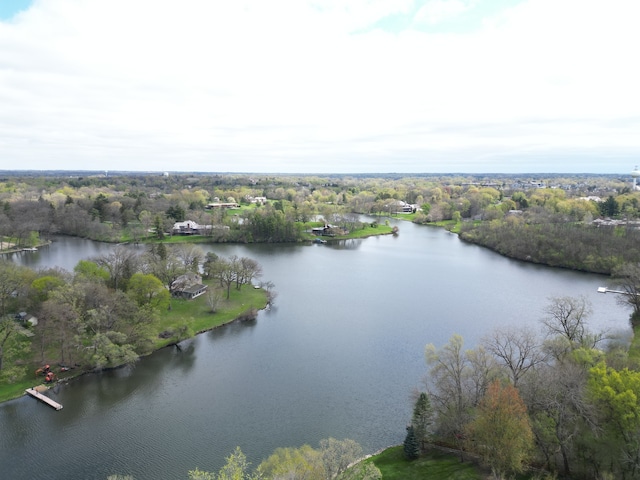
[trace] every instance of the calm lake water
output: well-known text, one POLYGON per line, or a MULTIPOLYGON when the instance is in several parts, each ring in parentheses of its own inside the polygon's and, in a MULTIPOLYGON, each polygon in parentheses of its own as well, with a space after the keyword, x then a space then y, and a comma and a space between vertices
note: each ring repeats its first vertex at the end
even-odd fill
MULTIPOLYGON (((592 304, 591 329, 628 332, 629 311, 617 304, 613 295, 597 294, 597 287, 606 284, 606 277, 537 266, 509 260, 477 246, 469 245, 443 230, 399 222, 400 235, 369 238, 337 245, 218 245, 206 247, 222 256, 235 255, 253 257, 263 265, 263 280, 274 281, 278 295, 274 308, 261 312, 256 321, 229 325, 184 342, 182 351, 163 349, 129 368, 86 376, 49 392, 65 408, 58 412, 27 396, 0 405, 0 477, 10 479, 106 479, 109 474, 130 474, 137 479, 185 479, 189 469, 218 470, 237 445, 255 466, 278 447, 308 444, 317 448, 320 438, 354 438, 368 453, 402 441, 411 412, 411 393, 422 386, 426 370, 423 354, 425 343, 441 346, 455 333, 462 334, 469 349, 493 328, 513 324, 537 325, 551 296, 585 296, 592 304)), ((49 247, 14 257, 16 261, 34 268, 54 265, 71 270, 78 260, 109 252, 114 246, 63 237, 49 247)))

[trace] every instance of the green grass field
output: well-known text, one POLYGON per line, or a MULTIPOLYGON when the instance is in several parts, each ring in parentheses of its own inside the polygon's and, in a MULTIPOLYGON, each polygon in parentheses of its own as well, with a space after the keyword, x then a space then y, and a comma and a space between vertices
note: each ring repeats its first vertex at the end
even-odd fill
MULTIPOLYGON (((241 290, 237 290, 233 285, 230 291, 230 298, 226 300, 226 291, 221 292, 223 297, 216 313, 212 313, 207 301, 206 294, 192 300, 176 299, 171 299, 171 309, 162 312, 159 321, 155 326, 158 333, 169 330, 177 330, 185 324, 193 334, 214 328, 232 321, 251 309, 263 310, 267 303, 267 296, 264 290, 254 288, 250 285, 244 285, 241 290)), ((160 348, 173 341, 158 339, 156 343, 156 348, 160 348)), ((209 285, 213 289, 211 282, 204 281, 209 285)))
POLYGON ((384 480, 421 480, 425 479, 434 480, 480 480, 486 478, 479 468, 470 463, 460 463, 460 457, 435 451, 431 453, 412 461, 407 460, 404 455, 402 445, 389 448, 365 461, 372 462, 381 471, 384 480))

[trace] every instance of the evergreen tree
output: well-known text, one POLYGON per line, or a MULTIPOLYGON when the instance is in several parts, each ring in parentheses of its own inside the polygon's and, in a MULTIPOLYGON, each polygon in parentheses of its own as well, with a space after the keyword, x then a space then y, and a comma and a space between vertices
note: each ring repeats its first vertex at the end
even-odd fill
POLYGON ((605 201, 599 204, 600 212, 603 216, 612 217, 616 216, 620 212, 620 208, 617 202, 611 194, 605 201))
POLYGON ((409 460, 414 460, 418 458, 420 453, 420 447, 415 434, 414 428, 411 424, 407 428, 407 434, 404 441, 404 451, 405 457, 409 460))
POLYGON ((431 435, 431 426, 433 422, 433 410, 427 393, 421 392, 414 406, 412 421, 411 423, 413 427, 415 435, 421 450, 424 451, 431 435))
POLYGON ((160 240, 164 238, 164 236, 162 220, 160 216, 156 216, 154 220, 154 227, 156 235, 156 237, 160 240))

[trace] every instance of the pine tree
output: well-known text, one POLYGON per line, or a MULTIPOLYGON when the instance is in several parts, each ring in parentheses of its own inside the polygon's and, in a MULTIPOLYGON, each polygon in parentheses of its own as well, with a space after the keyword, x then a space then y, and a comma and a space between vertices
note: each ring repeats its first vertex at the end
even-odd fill
POLYGON ((427 443, 429 442, 431 434, 431 426, 433 422, 433 410, 428 396, 425 392, 421 392, 414 406, 412 421, 411 423, 414 429, 415 436, 422 452, 424 452, 427 443))
POLYGON ((415 435, 414 427, 410 424, 407 428, 407 433, 406 437, 404 441, 404 451, 405 457, 409 460, 414 460, 418 458, 420 454, 420 447, 415 435))

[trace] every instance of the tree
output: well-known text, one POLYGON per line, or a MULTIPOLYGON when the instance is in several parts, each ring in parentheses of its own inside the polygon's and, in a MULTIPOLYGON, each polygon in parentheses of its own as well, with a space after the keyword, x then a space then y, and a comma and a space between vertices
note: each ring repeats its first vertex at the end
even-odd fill
POLYGON ((175 246, 174 251, 175 256, 182 262, 185 271, 199 272, 200 262, 201 264, 204 254, 202 248, 198 245, 186 243, 175 246))
POLYGON ((581 347, 592 348, 602 339, 602 335, 592 335, 586 327, 586 320, 591 312, 590 303, 583 297, 578 298, 570 297, 552 297, 549 304, 545 309, 546 316, 541 321, 552 341, 547 344, 556 358, 562 358, 567 353, 581 347))
POLYGON ((629 305, 633 308, 632 318, 633 324, 640 322, 640 264, 636 263, 626 263, 613 271, 613 278, 615 282, 624 292, 618 299, 622 302, 629 305))
POLYGON ((403 450, 405 457, 409 460, 414 460, 418 458, 420 454, 420 446, 418 441, 416 437, 413 425, 410 425, 406 427, 407 433, 403 445, 403 450))
POLYGON ((489 387, 485 396, 480 403, 476 417, 468 426, 468 445, 481 455, 483 461, 489 465, 497 478, 502 479, 508 475, 521 472, 528 457, 533 447, 533 436, 525 405, 515 387, 511 385, 502 386, 499 381, 494 381, 489 387))
POLYGON ((167 209, 166 213, 167 217, 171 218, 177 222, 181 222, 185 220, 185 210, 182 206, 178 205, 172 205, 167 209))
POLYGON ((194 470, 190 470, 188 473, 189 476, 189 480, 216 480, 214 474, 210 472, 202 471, 197 468, 194 470))
POLYGON ((251 284, 254 278, 262 276, 262 267, 256 260, 246 257, 241 257, 238 262, 238 274, 236 277, 236 286, 239 290, 242 284, 251 284))
POLYGON ((152 274, 135 273, 131 278, 128 286, 127 295, 141 307, 147 306, 155 310, 168 307, 170 300, 170 294, 161 281, 157 277, 152 274))
POLYGON ((278 448, 266 459, 258 466, 257 471, 263 478, 282 479, 312 479, 322 480, 327 477, 325 471, 322 461, 320 452, 307 445, 297 448, 278 448))
POLYGON ((382 474, 378 468, 371 462, 365 462, 363 461, 358 463, 337 477, 337 480, 382 480, 382 474))
POLYGON ((545 361, 546 356, 542 350, 540 343, 537 339, 535 333, 525 327, 516 328, 512 327, 502 327, 504 328, 495 329, 492 334, 483 338, 482 342, 487 350, 495 356, 498 360, 507 370, 514 386, 517 387, 520 378, 537 365, 545 361))
POLYGON ((625 369, 618 371, 608 367, 603 362, 591 368, 588 382, 588 386, 591 397, 597 406, 600 417, 600 427, 603 431, 599 444, 599 451, 607 456, 604 461, 615 467, 620 478, 636 478, 640 472, 640 372, 625 369))
POLYGON ((427 393, 421 392, 415 403, 413 413, 411 424, 414 430, 415 436, 419 444, 421 451, 425 450, 426 443, 430 440, 433 421, 433 410, 427 393))
POLYGON ((157 239, 161 240, 165 237, 164 230, 164 224, 163 219, 160 215, 156 215, 154 219, 154 224, 153 222, 155 234, 157 239))
POLYGON ((52 347, 58 351, 60 364, 73 363, 72 356, 76 350, 74 346, 78 344, 82 330, 79 309, 79 297, 78 286, 65 285, 51 292, 50 298, 43 303, 38 314, 39 320, 36 330, 40 343, 40 351, 41 361, 45 361, 45 353, 46 347, 52 347))
POLYGON ((8 317, 2 317, 0 320, 0 373, 3 369, 5 353, 10 341, 13 337, 17 336, 18 328, 16 322, 12 319, 8 317))
POLYGON ((207 279, 213 278, 215 274, 216 263, 219 259, 218 255, 212 252, 207 252, 203 264, 203 277, 207 279))
POLYGON ((219 289, 213 288, 209 288, 206 293, 206 300, 209 307, 211 313, 216 313, 222 300, 222 295, 219 289))
POLYGON ((46 301, 51 291, 65 284, 64 279, 59 276, 49 275, 45 275, 34 280, 31 284, 31 291, 33 292, 36 302, 39 303, 46 301))
POLYGON ((238 275, 238 259, 235 254, 228 259, 221 259, 216 262, 215 267, 215 277, 219 279, 220 285, 226 289, 226 298, 229 299, 230 295, 231 285, 235 282, 238 275))
POLYGON ((27 285, 30 285, 33 279, 27 277, 35 275, 24 267, 18 265, 11 261, 1 260, 0 263, 0 317, 5 315, 10 310, 10 306, 18 302, 21 298, 25 298, 24 291, 27 285))
POLYGON ((246 457, 239 447, 236 447, 235 452, 226 458, 226 463, 218 473, 217 480, 249 480, 258 479, 257 475, 249 472, 250 463, 247 461, 246 457))
POLYGON ((456 441, 462 438, 464 427, 470 420, 471 409, 474 405, 470 387, 471 369, 468 358, 463 351, 463 337, 455 333, 446 345, 439 350, 432 344, 428 344, 425 348, 425 356, 427 364, 430 368, 429 375, 430 386, 429 393, 435 410, 437 414, 438 429, 440 434, 456 441))
POLYGON ((561 362, 539 366, 522 379, 519 390, 527 406, 532 428, 539 450, 545 456, 548 470, 555 470, 557 453, 560 452, 564 476, 571 478, 572 472, 571 463, 576 460, 576 452, 581 451, 581 455, 586 457, 586 449, 578 446, 578 439, 586 437, 592 426, 596 424, 594 408, 586 395, 588 372, 585 366, 569 359, 561 362))
POLYGON ((320 451, 321 459, 325 469, 326 480, 330 480, 346 470, 348 466, 362 456, 362 448, 358 443, 350 439, 338 440, 334 438, 329 438, 320 440, 320 451))
POLYGON ((137 270, 138 265, 137 256, 135 252, 122 246, 118 246, 109 254, 98 257, 94 262, 99 266, 105 269, 109 274, 109 286, 116 289, 126 290, 127 283, 131 277, 137 270))
POLYGON ((620 208, 614 197, 610 195, 605 201, 599 204, 600 209, 600 213, 604 216, 609 217, 614 217, 620 212, 620 208))
POLYGON ((100 266, 95 262, 87 260, 80 260, 74 268, 74 272, 78 278, 87 281, 98 281, 106 283, 110 277, 108 270, 100 266))
POLYGON ((139 357, 132 345, 127 343, 127 336, 120 332, 110 331, 105 333, 98 333, 91 337, 91 344, 88 346, 91 352, 90 359, 90 363, 94 368, 99 369, 114 367, 135 363, 139 357))

